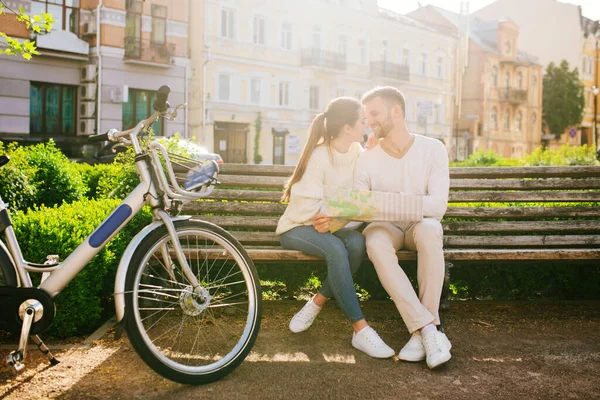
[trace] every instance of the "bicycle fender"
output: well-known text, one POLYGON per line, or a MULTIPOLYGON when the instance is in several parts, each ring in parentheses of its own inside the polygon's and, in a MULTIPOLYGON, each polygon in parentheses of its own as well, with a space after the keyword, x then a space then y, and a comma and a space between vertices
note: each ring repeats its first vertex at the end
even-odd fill
MULTIPOLYGON (((142 229, 131 241, 128 245, 120 260, 115 279, 114 294, 115 310, 116 312, 117 322, 119 322, 123 319, 125 310, 125 298, 124 294, 125 290, 125 282, 128 269, 133 255, 139 244, 154 230, 164 225, 163 221, 156 221, 142 229)), ((180 216, 171 218, 172 222, 192 219, 191 216, 180 216)))

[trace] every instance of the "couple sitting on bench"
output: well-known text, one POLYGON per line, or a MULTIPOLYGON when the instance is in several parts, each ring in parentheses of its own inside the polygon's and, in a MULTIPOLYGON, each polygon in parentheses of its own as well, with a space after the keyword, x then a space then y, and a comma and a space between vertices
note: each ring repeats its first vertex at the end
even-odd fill
POLYGON ((292 319, 289 326, 291 331, 297 333, 309 328, 328 299, 333 297, 353 325, 352 345, 372 357, 391 358, 395 353, 366 321, 357 298, 352 276, 360 267, 365 251, 375 267, 381 283, 392 299, 412 336, 398 354, 399 359, 414 362, 424 360, 431 369, 446 363, 451 357, 449 340, 437 327, 440 323, 438 312, 444 279, 443 232, 440 221, 446 211, 449 188, 448 152, 442 142, 409 132, 405 120, 405 98, 397 88, 379 87, 368 92, 360 102, 344 97, 333 100, 325 112, 316 116, 311 125, 309 137, 297 166, 284 191, 283 200, 289 203, 277 226, 283 248, 297 250, 325 259, 327 264, 327 277, 319 291, 292 319), (355 215, 336 215, 328 208, 327 193, 336 190, 356 189, 381 194, 381 199, 392 199, 393 212, 379 211, 361 220, 371 221, 361 233, 357 230, 363 222, 353 221, 336 230, 341 221, 331 217, 362 219, 355 215), (398 261, 396 252, 402 248, 418 251, 418 296, 398 261), (361 145, 364 132, 369 126, 375 133, 368 140, 366 152, 361 145))

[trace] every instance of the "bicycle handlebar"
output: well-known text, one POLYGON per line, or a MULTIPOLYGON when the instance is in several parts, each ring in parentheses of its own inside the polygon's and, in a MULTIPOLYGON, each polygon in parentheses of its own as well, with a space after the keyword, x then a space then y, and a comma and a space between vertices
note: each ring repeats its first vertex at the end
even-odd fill
MULTIPOLYGON (((156 112, 143 122, 145 127, 148 120, 150 121, 150 125, 160 116, 165 114, 170 107, 168 99, 171 90, 168 85, 162 85, 157 91, 157 97, 154 102, 153 107, 156 112)), ((134 128, 122 132, 112 129, 103 134, 88 136, 88 142, 92 143, 113 140, 113 135, 120 137, 128 133, 134 129, 134 128)))

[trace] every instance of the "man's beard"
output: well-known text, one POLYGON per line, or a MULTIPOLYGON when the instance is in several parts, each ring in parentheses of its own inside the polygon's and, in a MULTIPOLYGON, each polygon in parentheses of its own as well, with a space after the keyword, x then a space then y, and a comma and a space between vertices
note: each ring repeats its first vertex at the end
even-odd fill
POLYGON ((384 123, 378 124, 378 125, 374 130, 375 137, 379 139, 385 138, 389 133, 395 126, 391 118, 387 117, 383 122, 384 123))

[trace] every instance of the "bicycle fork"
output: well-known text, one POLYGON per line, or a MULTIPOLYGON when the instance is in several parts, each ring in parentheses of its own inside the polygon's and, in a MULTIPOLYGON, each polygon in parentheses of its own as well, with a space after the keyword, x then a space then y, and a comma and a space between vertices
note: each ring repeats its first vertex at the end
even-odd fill
POLYGON ((23 362, 26 356, 28 339, 29 337, 36 344, 38 348, 49 360, 53 366, 60 362, 56 359, 38 335, 29 335, 33 323, 39 321, 42 317, 44 309, 42 305, 38 300, 30 299, 22 303, 19 309, 19 315, 22 321, 23 321, 22 326, 18 349, 10 353, 6 359, 7 364, 13 368, 17 372, 21 371, 24 367, 23 362))

